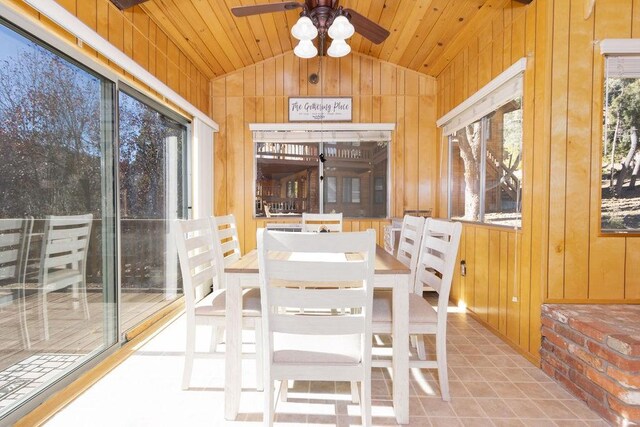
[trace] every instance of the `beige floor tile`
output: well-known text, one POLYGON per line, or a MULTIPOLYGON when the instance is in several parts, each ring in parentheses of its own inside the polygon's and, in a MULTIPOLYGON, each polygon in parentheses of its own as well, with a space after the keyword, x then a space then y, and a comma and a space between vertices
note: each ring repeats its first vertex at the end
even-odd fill
POLYGON ((556 425, 553 421, 546 419, 522 419, 523 424, 528 427, 555 427, 556 425))
POLYGON ((431 418, 434 417, 455 417, 456 415, 453 409, 449 403, 444 401, 438 397, 429 397, 425 398, 420 398, 420 402, 421 402, 424 409, 425 415, 431 418))
POLYGON ((505 367, 500 368, 507 378, 512 382, 533 382, 536 380, 528 374, 526 370, 521 367, 505 367))
POLYGON ((497 394, 499 397, 506 399, 514 399, 525 398, 527 397, 522 390, 513 383, 509 382, 493 382, 489 384, 497 394))
POLYGON ((459 420, 463 426, 468 427, 488 427, 492 426, 491 420, 487 418, 459 418, 459 420))
POLYGON ((559 419, 566 420, 574 420, 579 418, 578 415, 574 414, 571 410, 560 401, 549 399, 532 399, 535 404, 550 418, 555 420, 559 419))
POLYGON ((450 404, 453 409, 455 413, 458 417, 484 417, 485 415, 477 401, 473 398, 457 398, 451 400, 450 404))
POLYGON ((430 417, 429 420, 430 421, 432 426, 435 427, 455 427, 460 426, 462 427, 463 425, 460 420, 456 418, 442 417, 430 417))
POLYGON ((548 392, 544 386, 539 383, 535 383, 531 382, 525 383, 516 382, 515 384, 524 392, 527 397, 534 399, 549 399, 554 397, 548 392))
POLYGON ((449 389, 452 400, 453 398, 462 397, 470 397, 471 395, 469 391, 465 386, 464 383, 457 381, 450 381, 449 384, 449 389))
POLYGON ((479 382, 466 382, 465 386, 472 396, 478 398, 490 398, 499 397, 495 390, 490 386, 488 382, 481 381, 479 382))
POLYGON ((575 399, 571 400, 562 400, 562 403, 566 406, 576 415, 581 419, 586 420, 596 420, 600 421, 602 419, 594 412, 584 403, 575 399))
POLYGON ((476 369, 483 379, 489 382, 506 382, 510 380, 502 373, 501 368, 482 368, 476 368, 476 369))
POLYGON ((475 368, 482 367, 495 367, 491 360, 491 356, 486 356, 486 353, 483 352, 483 354, 473 355, 468 355, 464 356, 471 366, 475 368))
POLYGON ((456 375, 458 379, 464 382, 475 381, 483 381, 483 378, 475 368, 469 367, 457 367, 452 369, 456 375))
POLYGON ((484 398, 482 399, 478 399, 478 402, 488 418, 516 418, 516 414, 512 411, 503 399, 495 398, 484 398))
POLYGON ((517 417, 521 418, 536 419, 548 419, 548 417, 543 410, 542 410, 529 399, 506 399, 504 400, 511 410, 515 413, 517 417))
POLYGON ((517 419, 505 419, 499 418, 497 419, 491 419, 492 422, 494 426, 499 427, 519 427, 524 426, 524 424, 521 420, 517 419))

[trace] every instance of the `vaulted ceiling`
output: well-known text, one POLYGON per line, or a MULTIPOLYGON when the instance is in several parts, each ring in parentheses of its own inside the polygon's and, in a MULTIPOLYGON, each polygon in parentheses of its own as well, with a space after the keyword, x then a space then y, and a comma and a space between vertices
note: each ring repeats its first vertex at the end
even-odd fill
MULTIPOLYGON (((289 33, 298 18, 299 10, 239 18, 234 17, 230 11, 230 7, 282 1, 278 0, 150 0, 140 5, 145 11, 169 36, 208 78, 213 78, 292 50, 296 41, 289 33)), ((466 25, 479 26, 492 14, 512 0, 342 0, 340 5, 356 10, 389 30, 391 34, 383 44, 376 45, 356 33, 348 42, 354 51, 424 73, 437 75, 442 68, 442 57, 460 36, 466 25)))

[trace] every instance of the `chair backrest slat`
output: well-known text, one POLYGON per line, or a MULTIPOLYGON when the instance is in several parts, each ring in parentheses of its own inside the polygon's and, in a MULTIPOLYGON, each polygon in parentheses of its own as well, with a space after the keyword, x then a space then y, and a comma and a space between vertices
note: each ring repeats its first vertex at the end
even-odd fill
MULTIPOLYGON (((291 334, 338 335, 362 334, 371 341, 371 310, 373 295, 373 282, 375 263, 375 231, 348 233, 290 233, 260 229, 257 233, 262 302, 264 328, 270 338, 274 332, 291 334), (352 311, 346 310, 340 315, 330 309, 358 308, 352 311), (283 288, 282 280, 288 281, 293 287, 283 288), (330 288, 314 287, 314 282, 318 282, 330 288), (348 281, 351 287, 345 288, 340 286, 348 281), (312 289, 297 289, 306 284, 312 289)), ((361 347, 364 352, 370 352, 370 348, 361 347)), ((268 349, 272 350, 270 343, 268 349)))
POLYGON ((330 232, 342 232, 343 226, 343 213, 320 214, 304 213, 302 215, 302 232, 318 232, 323 229, 330 232))
POLYGON ((213 225, 215 229, 216 242, 218 246, 218 256, 220 261, 221 275, 223 270, 224 266, 228 266, 238 260, 242 256, 241 254, 240 245, 235 217, 232 213, 228 215, 213 217, 213 225))
POLYGON ((215 291, 219 285, 218 270, 216 266, 217 259, 215 249, 216 243, 212 223, 208 217, 199 219, 183 220, 177 221, 175 237, 183 281, 183 287, 187 316, 193 316, 195 312, 195 300, 196 296, 195 289, 199 286, 203 285, 207 286, 212 285, 215 291))
POLYGON ((33 217, 29 217, 22 219, 0 219, 0 281, 13 280, 24 284, 26 272, 27 259, 29 251, 33 224, 33 217))
POLYGON ((425 219, 420 217, 405 215, 403 219, 402 227, 398 246, 397 259, 411 269, 410 278, 410 282, 412 285, 415 281, 415 274, 424 226, 425 219))
POLYGON ((446 315, 449 296, 462 228, 462 223, 427 218, 425 222, 417 270, 416 288, 422 288, 423 283, 432 287, 439 293, 438 304, 438 321, 446 321, 446 315))
POLYGON ((48 283, 48 278, 51 269, 70 268, 78 271, 80 275, 80 280, 85 280, 86 270, 86 260, 90 241, 93 218, 93 213, 83 215, 61 216, 48 216, 45 221, 43 241, 41 255, 40 282, 45 285, 48 283))
POLYGON ((270 333, 281 333, 301 335, 349 335, 362 334, 365 329, 365 320, 362 315, 336 316, 305 316, 304 321, 291 315, 285 315, 276 313, 270 316, 270 333))

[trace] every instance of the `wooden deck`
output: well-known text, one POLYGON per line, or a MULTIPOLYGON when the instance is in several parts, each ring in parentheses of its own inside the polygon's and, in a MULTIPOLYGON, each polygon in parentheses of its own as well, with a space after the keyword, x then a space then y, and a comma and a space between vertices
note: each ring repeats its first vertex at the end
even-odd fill
MULTIPOLYGON (((88 296, 90 318, 86 320, 81 307, 74 308, 70 290, 65 292, 53 292, 48 295, 48 314, 50 334, 50 340, 43 340, 43 325, 41 317, 42 309, 38 300, 38 295, 34 292, 27 295, 26 300, 27 326, 29 332, 31 347, 27 349, 22 339, 21 328, 17 301, 0 309, 0 372, 35 354, 72 354, 85 355, 103 348, 105 344, 104 296, 102 292, 89 291, 88 296)), ((126 331, 172 301, 164 301, 164 293, 138 292, 122 293, 122 330, 126 331)))

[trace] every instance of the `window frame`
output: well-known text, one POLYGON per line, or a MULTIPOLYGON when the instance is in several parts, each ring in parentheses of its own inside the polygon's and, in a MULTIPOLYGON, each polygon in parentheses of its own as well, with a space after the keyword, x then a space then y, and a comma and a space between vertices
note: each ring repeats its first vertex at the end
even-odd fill
MULTIPOLYGON (((281 143, 293 142, 318 143, 318 152, 322 153, 324 149, 324 141, 329 142, 331 138, 318 136, 318 132, 326 132, 332 136, 342 131, 359 131, 363 132, 370 131, 388 132, 385 140, 387 147, 386 186, 383 190, 386 196, 385 208, 386 212, 385 217, 344 217, 359 219, 388 220, 391 216, 391 209, 393 202, 391 189, 392 169, 392 151, 394 123, 263 123, 250 123, 249 128, 253 134, 253 147, 252 210, 252 218, 263 220, 268 217, 256 215, 257 197, 256 191, 258 150, 258 144, 266 141, 261 138, 256 138, 256 133, 283 132, 308 132, 308 134, 290 141, 282 140, 281 143)), ((324 177, 319 182, 318 196, 319 200, 319 211, 323 214, 324 207, 325 189, 324 162, 319 162, 319 176, 324 177)), ((340 180, 336 178, 336 204, 340 199, 340 180)), ((301 218, 299 214, 285 217, 277 217, 272 219, 301 218)), ((372 197, 376 198, 374 190, 372 197)), ((374 198, 372 204, 376 205, 374 198)), ((367 141, 366 137, 361 141, 367 141)))
MULTIPOLYGON (((602 105, 602 125, 599 126, 601 134, 598 147, 598 164, 602 166, 604 142, 606 137, 605 133, 608 125, 607 120, 607 111, 608 107, 606 100, 608 85, 607 81, 609 77, 607 67, 609 58, 617 58, 632 57, 636 58, 640 61, 640 38, 634 38, 632 39, 603 39, 600 43, 600 52, 603 58, 603 64, 602 91, 601 95, 602 105)), ((603 204, 602 191, 598 191, 598 235, 601 237, 633 237, 640 236, 640 228, 603 228, 603 204)), ((597 187, 601 189, 602 183, 601 178, 597 187)), ((640 76, 636 78, 640 81, 640 76)))

